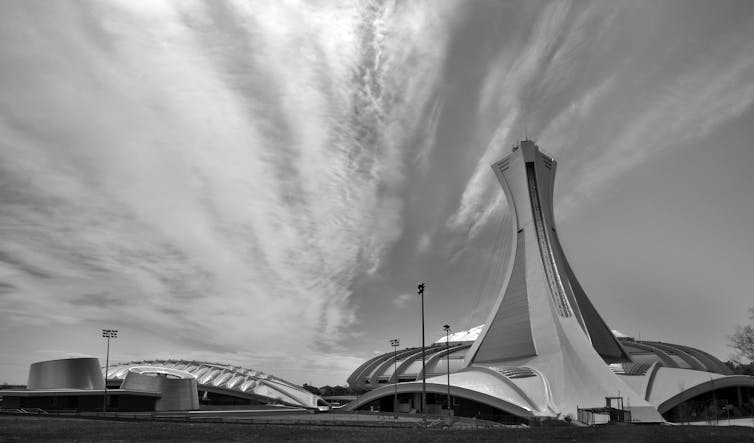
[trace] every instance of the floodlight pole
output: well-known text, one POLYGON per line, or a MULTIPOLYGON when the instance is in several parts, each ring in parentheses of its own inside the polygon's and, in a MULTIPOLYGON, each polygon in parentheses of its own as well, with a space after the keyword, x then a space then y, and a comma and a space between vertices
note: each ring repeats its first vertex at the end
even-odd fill
POLYGON ((426 363, 425 354, 425 336, 424 313, 424 293, 425 285, 423 282, 418 285, 418 293, 421 298, 421 317, 422 339, 422 389, 421 410, 422 414, 426 414, 426 376, 425 367, 426 363))
POLYGON ((449 348, 449 334, 450 326, 446 324, 443 327, 446 333, 446 349, 447 371, 447 397, 448 413, 449 419, 451 416, 451 405, 450 382, 450 368, 449 361, 450 357, 449 348))
POLYGON ((104 380, 104 386, 103 409, 103 413, 107 413, 107 401, 108 397, 107 386, 107 380, 109 373, 109 358, 110 338, 117 338, 117 330, 109 329, 102 329, 102 337, 107 339, 106 365, 106 370, 104 380))
POLYGON ((390 340, 391 345, 394 350, 394 371, 393 375, 395 379, 394 409, 394 417, 397 421, 398 417, 398 384, 399 380, 397 372, 397 348, 400 343, 398 338, 390 340))

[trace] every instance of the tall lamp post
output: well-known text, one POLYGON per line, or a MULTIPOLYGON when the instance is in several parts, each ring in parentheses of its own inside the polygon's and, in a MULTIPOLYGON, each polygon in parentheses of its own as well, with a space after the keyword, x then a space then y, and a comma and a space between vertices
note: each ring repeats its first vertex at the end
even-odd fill
POLYGON ((422 388, 421 411, 424 414, 426 414, 426 377, 425 366, 426 362, 425 355, 425 337, 424 314, 424 296, 425 285, 423 282, 418 285, 418 293, 421 299, 421 317, 422 339, 422 388))
POLYGON ((447 372, 447 396, 448 416, 451 417, 451 405, 450 384, 450 367, 449 363, 450 359, 449 346, 449 334, 450 326, 446 324, 443 327, 446 333, 446 350, 447 372))
POLYGON ((107 381, 109 373, 109 358, 110 338, 117 338, 118 331, 113 329, 102 329, 102 337, 107 339, 106 367, 104 382, 105 388, 103 402, 103 412, 107 412, 107 401, 108 397, 107 388, 107 381))
POLYGON ((397 349, 400 343, 398 338, 389 340, 394 350, 394 371, 393 375, 395 379, 394 409, 394 417, 397 421, 398 415, 398 384, 399 380, 397 372, 397 349))

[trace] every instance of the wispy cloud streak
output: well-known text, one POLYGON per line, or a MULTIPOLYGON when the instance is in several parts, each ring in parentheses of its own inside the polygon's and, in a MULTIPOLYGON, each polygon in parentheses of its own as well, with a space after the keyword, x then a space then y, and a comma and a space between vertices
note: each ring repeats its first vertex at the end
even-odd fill
MULTIPOLYGON (((655 11, 651 8, 631 8, 618 4, 553 2, 539 12, 521 51, 500 51, 500 57, 491 64, 488 80, 483 86, 485 100, 479 104, 480 131, 490 133, 490 142, 466 186, 456 212, 449 217, 447 225, 451 230, 468 232, 474 238, 489 221, 489 214, 503 202, 488 166, 506 154, 511 146, 523 137, 525 128, 547 152, 569 155, 565 197, 558 210, 559 216, 566 216, 588 196, 629 170, 661 152, 701 138, 726 121, 740 115, 754 103, 753 51, 750 43, 754 30, 745 23, 736 24, 706 43, 710 47, 705 57, 686 57, 683 63, 663 63, 668 56, 667 50, 653 44, 663 40, 664 24, 670 18, 669 11, 655 11), (637 71, 637 66, 647 66, 646 72, 637 71), (636 37, 645 31, 647 37, 636 37)), ((692 43, 678 48, 679 52, 692 50, 692 43)))
POLYGON ((309 352, 314 345, 333 346, 355 318, 349 287, 358 275, 377 272, 386 249, 401 235, 403 162, 416 158, 424 147, 412 148, 411 141, 424 131, 420 110, 431 109, 444 53, 444 36, 454 14, 445 6, 429 8, 417 3, 376 2, 328 4, 261 2, 20 3, 4 5, 0 26, 0 62, 4 67, 0 81, 0 225, 4 241, 0 247, 0 279, 3 283, 3 321, 76 322, 94 318, 168 331, 207 347, 219 342, 264 354, 279 350, 309 352))

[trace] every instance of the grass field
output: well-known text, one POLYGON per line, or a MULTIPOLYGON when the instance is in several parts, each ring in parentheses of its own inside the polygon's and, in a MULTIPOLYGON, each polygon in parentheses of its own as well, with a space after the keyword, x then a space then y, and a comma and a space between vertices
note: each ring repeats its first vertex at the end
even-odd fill
POLYGON ((194 441, 237 441, 260 442, 277 441, 310 442, 354 441, 365 442, 387 442, 500 441, 523 442, 558 441, 600 442, 635 442, 646 441, 663 442, 754 442, 754 429, 741 427, 661 426, 625 426, 536 428, 526 429, 495 429, 463 430, 371 428, 347 426, 311 426, 203 423, 124 422, 86 419, 18 416, 0 416, 0 441, 194 441))

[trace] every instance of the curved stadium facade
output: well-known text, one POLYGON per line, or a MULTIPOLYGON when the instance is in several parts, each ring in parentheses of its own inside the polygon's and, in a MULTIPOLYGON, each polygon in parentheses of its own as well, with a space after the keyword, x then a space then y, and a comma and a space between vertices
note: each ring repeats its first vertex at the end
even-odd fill
MULTIPOLYGON (((618 337, 619 341, 633 361, 609 364, 609 369, 637 392, 643 393, 644 398, 657 406, 658 412, 670 419, 679 419, 684 405, 700 395, 711 394, 710 389, 720 389, 728 385, 734 387, 719 397, 733 406, 738 402, 738 390, 743 398, 752 398, 751 377, 735 376, 728 366, 715 357, 701 350, 686 346, 655 341, 638 341, 630 337, 618 337), (698 381, 693 389, 667 389, 678 373, 673 369, 678 369, 684 378, 698 381)), ((422 350, 420 346, 387 353, 371 358, 356 369, 348 378, 349 387, 355 391, 366 392, 395 383, 422 382, 422 350)), ((447 343, 444 338, 425 348, 425 366, 427 379, 446 377, 448 366, 452 374, 464 369, 464 360, 484 325, 454 334, 447 343)), ((499 371, 501 376, 513 378, 536 375, 536 373, 525 368, 510 368, 499 371)), ((436 390, 440 401, 447 390, 436 390)), ((741 414, 748 410, 738 408, 741 414)))
POLYGON ((348 405, 346 409, 438 413, 451 406, 455 415, 510 422, 526 422, 547 418, 561 419, 569 416, 592 424, 607 416, 609 420, 640 422, 685 421, 691 418, 716 415, 722 406, 734 415, 754 415, 754 377, 735 375, 715 357, 692 347, 615 336, 587 297, 568 262, 558 237, 553 210, 554 179, 557 162, 543 152, 531 141, 525 140, 508 156, 492 165, 513 213, 512 246, 507 252, 509 265, 503 270, 504 283, 484 326, 456 334, 446 343, 437 343, 426 349, 423 372, 421 348, 409 348, 375 357, 362 364, 348 379, 351 388, 367 392, 348 405))

